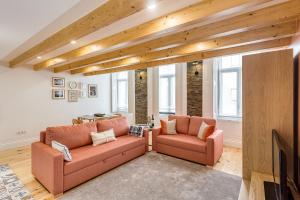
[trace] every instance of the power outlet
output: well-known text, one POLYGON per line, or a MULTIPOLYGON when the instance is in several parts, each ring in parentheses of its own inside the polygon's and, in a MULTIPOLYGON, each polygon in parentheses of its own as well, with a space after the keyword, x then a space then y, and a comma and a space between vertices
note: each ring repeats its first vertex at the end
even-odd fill
POLYGON ((23 135, 27 133, 25 130, 20 130, 22 131, 19 131, 15 134, 19 135, 23 135))

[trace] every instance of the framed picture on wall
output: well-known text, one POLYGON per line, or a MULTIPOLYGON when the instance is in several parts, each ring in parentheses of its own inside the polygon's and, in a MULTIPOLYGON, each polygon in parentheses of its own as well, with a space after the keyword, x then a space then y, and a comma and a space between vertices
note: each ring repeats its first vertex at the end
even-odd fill
POLYGON ((71 102, 78 102, 78 91, 76 90, 68 90, 68 101, 71 102))
POLYGON ((88 87, 88 97, 91 98, 96 98, 97 96, 98 91, 97 90, 97 85, 95 84, 89 84, 88 87))
POLYGON ((78 86, 77 82, 75 81, 70 81, 69 84, 69 88, 73 90, 77 88, 78 86))
POLYGON ((57 77, 52 77, 52 86, 55 87, 65 87, 65 78, 57 77))
POLYGON ((57 100, 65 99, 65 90, 63 89, 53 89, 52 92, 52 99, 57 100))

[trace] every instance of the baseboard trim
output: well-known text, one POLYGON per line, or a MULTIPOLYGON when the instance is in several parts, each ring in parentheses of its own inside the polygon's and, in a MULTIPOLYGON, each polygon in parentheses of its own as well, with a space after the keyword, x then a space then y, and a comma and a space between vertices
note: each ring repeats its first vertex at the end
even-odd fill
POLYGON ((224 145, 227 146, 231 147, 242 148, 242 141, 241 140, 229 139, 225 139, 224 141, 224 145))
POLYGON ((0 146, 0 150, 6 150, 19 147, 30 145, 32 143, 39 140, 37 137, 31 137, 33 138, 29 138, 21 140, 19 140, 10 142, 2 143, 1 141, 0 146))

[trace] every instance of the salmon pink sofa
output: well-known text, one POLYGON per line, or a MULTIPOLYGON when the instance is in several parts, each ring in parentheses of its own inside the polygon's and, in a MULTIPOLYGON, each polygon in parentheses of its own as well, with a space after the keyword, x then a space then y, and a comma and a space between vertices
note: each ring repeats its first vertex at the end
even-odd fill
POLYGON ((137 137, 128 135, 129 127, 127 120, 125 117, 118 118, 73 126, 53 127, 48 128, 40 134, 40 142, 36 142, 32 144, 32 173, 40 183, 50 191, 54 195, 58 195, 84 182, 124 163, 144 154, 148 149, 148 131, 144 130, 144 137, 137 137), (107 143, 96 146, 92 146, 91 132, 101 132, 113 128, 116 136, 117 140, 112 142, 107 143), (58 141, 68 147, 73 158, 71 162, 64 161, 64 158, 62 153, 51 147, 52 140, 58 141))
POLYGON ((152 129, 152 140, 153 150, 157 152, 173 156, 184 159, 203 164, 212 166, 218 161, 221 156, 223 152, 223 130, 215 130, 214 133, 209 136, 206 141, 200 140, 197 136, 199 130, 202 122, 204 122, 209 125, 213 125, 216 126, 216 120, 214 119, 200 117, 194 116, 182 116, 170 115, 169 120, 176 119, 176 130, 177 134, 171 135, 162 134, 161 128, 156 128, 152 129))

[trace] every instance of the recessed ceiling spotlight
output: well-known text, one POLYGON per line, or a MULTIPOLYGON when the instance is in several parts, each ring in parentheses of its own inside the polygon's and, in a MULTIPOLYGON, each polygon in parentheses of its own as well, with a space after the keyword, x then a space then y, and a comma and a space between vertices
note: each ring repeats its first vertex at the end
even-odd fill
POLYGON ((92 51, 96 51, 100 50, 100 46, 98 45, 91 45, 90 47, 92 51))
POLYGON ((42 59, 42 57, 41 56, 37 56, 37 59, 42 59))
POLYGON ((74 44, 78 43, 74 40, 73 40, 69 43, 74 44))
POLYGON ((150 10, 152 10, 156 8, 156 4, 150 4, 150 6, 149 4, 147 8, 150 10))

